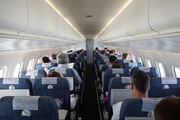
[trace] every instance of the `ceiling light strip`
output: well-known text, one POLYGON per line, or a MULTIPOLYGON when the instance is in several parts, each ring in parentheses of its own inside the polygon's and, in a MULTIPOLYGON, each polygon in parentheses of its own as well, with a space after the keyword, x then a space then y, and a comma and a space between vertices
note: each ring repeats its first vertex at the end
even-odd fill
POLYGON ((84 39, 86 38, 72 25, 60 12, 52 5, 54 4, 49 3, 51 2, 47 0, 44 0, 58 13, 71 27, 84 39))
POLYGON ((101 31, 94 39, 95 39, 106 29, 109 25, 110 23, 111 25, 112 21, 114 21, 115 18, 128 6, 133 0, 129 0, 124 6, 115 16, 115 17, 112 18, 108 23, 101 31))

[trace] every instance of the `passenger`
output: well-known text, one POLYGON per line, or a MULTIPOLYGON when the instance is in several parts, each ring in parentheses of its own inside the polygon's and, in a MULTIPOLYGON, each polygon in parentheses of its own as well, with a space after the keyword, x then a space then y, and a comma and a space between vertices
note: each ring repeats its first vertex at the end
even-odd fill
POLYGON ((105 56, 105 51, 103 50, 101 50, 101 56, 105 56))
POLYGON ((76 64, 76 58, 74 57, 70 57, 69 59, 69 63, 72 63, 76 64))
POLYGON ((78 52, 77 50, 76 54, 79 58, 80 53, 81 54, 79 50, 78 52))
POLYGON ((107 52, 107 47, 106 48, 105 46, 104 51, 107 52))
POLYGON ((115 50, 113 48, 112 52, 113 50, 113 54, 115 54, 115 50))
POLYGON ((47 75, 47 77, 61 77, 61 75, 57 72, 53 71, 53 72, 47 75))
MULTIPOLYGON (((121 64, 118 62, 116 61, 112 64, 112 68, 121 68, 121 64)), ((108 94, 104 99, 104 103, 107 104, 108 102, 108 94)))
POLYGON ((121 68, 121 64, 119 62, 115 61, 112 65, 112 68, 121 68))
POLYGON ((48 57, 43 57, 42 59, 42 63, 50 63, 50 61, 48 57))
MULTIPOLYGON (((148 98, 148 91, 150 88, 150 79, 148 75, 144 72, 140 70, 138 71, 136 71, 132 74, 131 79, 131 91, 133 98, 148 98)), ((120 113, 122 102, 119 102, 114 105, 112 106, 115 106, 114 112, 112 117, 111 120, 119 120, 120 113)))
POLYGON ((109 52, 110 56, 114 55, 113 52, 113 50, 110 50, 109 52))
POLYGON ((172 97, 168 97, 161 100, 156 106, 154 110, 155 120, 180 120, 180 113, 179 115, 180 107, 180 97, 175 97, 176 96, 172 97))
MULTIPOLYGON (((68 61, 68 57, 65 53, 61 53, 57 55, 57 58, 58 64, 57 68, 60 68, 65 69, 69 67, 67 65, 68 61)), ((74 75, 76 79, 75 80, 75 84, 78 85, 81 83, 81 79, 76 70, 72 68, 72 69, 74 73, 74 75)), ((54 69, 55 69, 55 67, 54 67, 49 70, 54 69)))
POLYGON ((129 60, 129 55, 127 53, 123 53, 122 56, 122 60, 129 60))
POLYGON ((72 67, 79 73, 79 69, 77 65, 76 64, 76 58, 74 57, 70 57, 69 60, 69 64, 75 63, 74 64, 72 67))
POLYGON ((75 57, 77 60, 77 55, 75 54, 71 57, 75 57))
POLYGON ((56 60, 56 56, 57 56, 54 52, 51 56, 52 61, 53 60, 56 60))
POLYGON ((102 67, 98 73, 98 76, 100 80, 102 76, 102 71, 106 71, 107 69, 113 68, 111 67, 114 62, 116 61, 116 57, 114 56, 110 56, 109 59, 109 64, 102 67), (111 68, 109 68, 109 67, 110 67, 111 68))
MULTIPOLYGON (((47 77, 61 77, 61 75, 57 72, 53 71, 53 72, 47 75, 47 77)), ((76 97, 71 97, 71 109, 75 109, 74 108, 76 105, 76 100, 77 102, 76 97)))
POLYGON ((56 56, 58 55, 54 53, 51 55, 51 63, 57 63, 56 56))

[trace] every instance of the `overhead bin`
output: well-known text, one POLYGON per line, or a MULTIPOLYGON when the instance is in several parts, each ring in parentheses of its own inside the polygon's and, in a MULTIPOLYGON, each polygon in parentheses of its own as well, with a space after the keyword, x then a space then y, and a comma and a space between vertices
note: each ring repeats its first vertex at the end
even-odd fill
POLYGON ((179 4, 180 6, 180 1, 178 0, 151 0, 150 3, 150 10, 149 15, 150 23, 151 27, 159 32, 159 34, 171 33, 178 32, 180 31, 180 9, 179 4))
POLYGON ((25 0, 20 0, 16 1, 8 0, 4 0, 6 1, 1 1, 0 8, 0 33, 12 35, 22 36, 26 36, 35 38, 39 38, 46 39, 44 38, 51 39, 53 38, 56 39, 70 40, 77 41, 83 41, 83 39, 66 21, 44 0, 27 0, 27 4, 25 0))
POLYGON ((19 0, 15 1, 9 0, 1 0, 0 5, 0 33, 7 34, 18 35, 16 34, 20 31, 22 31, 26 28, 27 22, 27 8, 26 1, 24 0, 19 0))
POLYGON ((148 19, 148 5, 149 1, 147 0, 135 0, 131 2, 117 17, 104 31, 97 39, 97 40, 118 39, 129 37, 136 38, 136 37, 145 36, 156 35, 157 33, 153 31, 149 28, 148 19), (104 37, 105 36, 107 37, 104 37))

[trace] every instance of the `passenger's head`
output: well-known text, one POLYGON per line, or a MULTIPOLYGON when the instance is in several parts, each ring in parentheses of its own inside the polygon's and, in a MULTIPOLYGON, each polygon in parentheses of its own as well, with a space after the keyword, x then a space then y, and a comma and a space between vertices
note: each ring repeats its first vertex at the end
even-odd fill
POLYGON ((54 61, 55 60, 57 55, 54 53, 51 55, 51 57, 54 61))
POLYGON ((47 75, 47 77, 61 77, 61 75, 57 72, 53 71, 53 72, 47 75))
POLYGON ((70 53, 70 51, 67 51, 67 53, 70 53))
POLYGON ((113 54, 113 51, 111 50, 110 49, 109 54, 113 54))
POLYGON ((80 51, 75 52, 78 54, 76 55, 80 55, 80 51))
POLYGON ((116 57, 114 56, 110 56, 109 59, 109 64, 111 65, 116 61, 116 57))
POLYGON ((103 50, 101 50, 101 55, 105 55, 105 51, 103 50))
POLYGON ((113 51, 112 49, 114 55, 115 51, 113 48, 113 51))
POLYGON ((112 65, 112 68, 121 68, 121 64, 119 62, 115 61, 112 65))
POLYGON ((122 55, 122 59, 125 60, 129 60, 129 55, 127 53, 123 53, 122 55))
POLYGON ((75 54, 72 56, 76 58, 78 56, 75 54))
POLYGON ((98 48, 98 47, 95 48, 97 52, 98 48))
POLYGON ((67 54, 63 53, 61 53, 57 55, 57 58, 58 64, 67 64, 68 58, 67 54))
POLYGON ((162 99, 156 106, 154 110, 155 120, 180 120, 180 112, 179 114, 180 108, 180 97, 169 97, 162 99))
POLYGON ((76 64, 76 58, 74 57, 70 57, 69 59, 69 63, 72 63, 76 64))
POLYGON ((107 47, 106 48, 105 46, 104 51, 107 51, 107 47))
POLYGON ((148 75, 148 73, 147 75, 144 71, 138 70, 140 71, 136 71, 132 74, 131 79, 131 89, 132 95, 134 98, 147 97, 148 97, 147 95, 148 91, 150 88, 150 79, 148 75))
POLYGON ((42 63, 50 63, 50 61, 48 57, 43 57, 42 59, 42 63))

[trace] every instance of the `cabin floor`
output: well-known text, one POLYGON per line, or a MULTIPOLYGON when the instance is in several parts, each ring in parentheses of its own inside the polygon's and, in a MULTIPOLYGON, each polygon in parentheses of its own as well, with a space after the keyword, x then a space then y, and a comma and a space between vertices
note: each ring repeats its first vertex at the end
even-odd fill
POLYGON ((93 68, 93 64, 87 64, 87 68, 86 73, 84 84, 82 91, 83 95, 82 96, 82 102, 80 110, 80 116, 78 116, 82 118, 82 120, 100 120, 99 107, 97 96, 97 90, 95 85, 95 81, 93 68))

